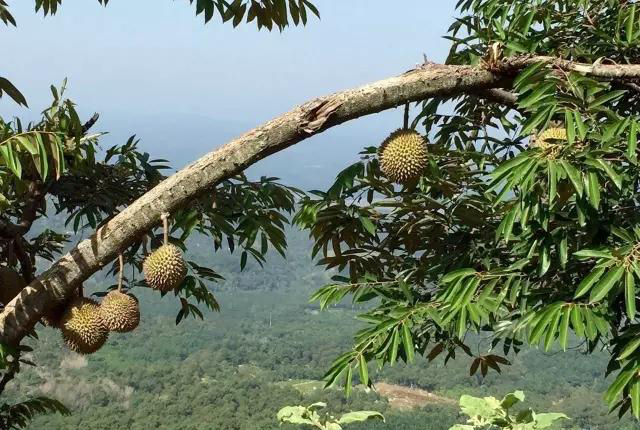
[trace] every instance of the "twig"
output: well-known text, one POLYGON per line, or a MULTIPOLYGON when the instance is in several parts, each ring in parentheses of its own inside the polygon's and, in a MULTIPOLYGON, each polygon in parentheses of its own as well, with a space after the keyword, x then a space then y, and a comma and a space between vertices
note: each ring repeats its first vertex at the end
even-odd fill
POLYGON ((118 259, 119 263, 119 267, 118 286, 118 291, 121 292, 122 290, 123 278, 124 262, 123 255, 119 253, 119 257, 118 259))
POLYGON ((168 218, 170 214, 166 212, 165 212, 161 214, 161 218, 163 222, 163 244, 166 245, 168 244, 168 218))
POLYGON ((404 116, 403 127, 405 130, 409 128, 409 116, 410 104, 408 103, 405 104, 404 112, 404 116))

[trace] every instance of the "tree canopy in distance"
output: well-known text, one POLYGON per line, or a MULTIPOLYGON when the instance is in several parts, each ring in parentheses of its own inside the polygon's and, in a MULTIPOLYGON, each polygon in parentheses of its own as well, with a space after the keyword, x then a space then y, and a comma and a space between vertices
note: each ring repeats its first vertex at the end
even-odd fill
MULTIPOLYGON (((637 212, 638 162, 637 157, 640 14, 632 2, 583 0, 516 2, 505 0, 460 0, 457 5, 460 15, 448 29, 452 47, 445 65, 425 64, 404 74, 356 89, 313 100, 251 131, 165 180, 160 173, 166 163, 136 151, 135 139, 108 152, 105 160, 95 161, 97 135, 87 135, 91 124, 81 123, 71 103, 54 90, 54 103, 39 124, 3 123, 2 150, 3 238, 6 265, 18 268, 31 287, 23 290, 0 314, 0 335, 8 355, 56 301, 68 300, 84 280, 123 251, 126 262, 140 268, 147 234, 154 249, 161 241, 154 233, 164 212, 171 212, 170 240, 181 247, 193 230, 212 236, 217 249, 227 240, 230 248, 241 247, 241 266, 251 257, 260 261, 271 246, 284 254, 286 214, 296 211, 294 222, 311 233, 321 265, 341 271, 332 284, 322 288, 313 296, 324 308, 351 296, 356 303, 370 303, 370 309, 360 317, 370 325, 356 336, 353 349, 339 356, 326 375, 328 385, 341 381, 348 393, 354 383, 370 384, 369 364, 386 365, 420 356, 468 356, 471 374, 498 370, 509 362, 504 355, 530 345, 546 350, 580 348, 588 353, 605 347, 612 357, 607 373, 616 373, 605 400, 614 409, 640 417, 640 326, 637 321, 637 279, 640 275, 640 226, 637 212), (238 174, 258 160, 345 121, 410 102, 418 102, 418 114, 401 127, 417 129, 428 143, 421 175, 397 185, 381 171, 379 143, 363 149, 361 161, 341 171, 330 190, 305 193, 267 178, 255 183, 238 174), (57 211, 67 211, 74 228, 98 231, 65 257, 57 258, 65 238, 50 231, 27 241, 23 234, 51 201, 57 211), (465 341, 473 331, 492 335, 492 351, 474 351, 465 341), (57 260, 50 270, 36 275, 32 262, 35 254, 57 260), (84 186, 114 193, 106 204, 78 191, 84 186), (92 175, 99 168, 110 174, 92 175)), ((190 273, 175 292, 182 298, 179 318, 201 314, 190 297, 216 310, 217 304, 203 281, 217 279, 215 271, 189 263, 190 273)), ((262 1, 267 19, 282 30, 281 1, 262 1)), ((211 17, 214 2, 197 2, 196 11, 211 17)), ((245 2, 224 3, 243 20, 245 2)), ((60 2, 37 3, 46 12, 55 12, 60 2)), ((13 89, 2 89, 19 103, 13 89)), ((6 373, 15 372, 15 364, 6 364, 6 373)), ((220 11, 223 21, 234 19, 220 11)), ((300 12, 308 2, 298 2, 300 12)))

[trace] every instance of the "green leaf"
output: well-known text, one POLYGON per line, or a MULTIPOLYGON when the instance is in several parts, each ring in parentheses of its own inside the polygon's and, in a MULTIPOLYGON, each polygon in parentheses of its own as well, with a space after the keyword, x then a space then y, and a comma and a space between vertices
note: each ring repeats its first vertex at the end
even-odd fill
POLYGON ((241 272, 246 266, 248 256, 247 251, 243 251, 241 255, 241 263, 240 261, 241 272))
POLYGON ((519 102, 520 108, 527 108, 533 106, 537 102, 547 97, 552 96, 555 92, 555 82, 546 82, 539 86, 529 95, 525 98, 519 102))
POLYGON ((631 4, 628 14, 626 17, 625 30, 625 34, 627 43, 632 43, 634 34, 633 29, 635 21, 635 4, 631 4))
POLYGON ((3 77, 0 77, 0 98, 3 92, 8 95, 18 104, 23 106, 28 107, 27 102, 25 98, 22 94, 10 81, 3 77))
POLYGON ((611 406, 617 399, 619 395, 623 390, 628 383, 635 375, 637 371, 633 366, 626 366, 624 370, 620 372, 614 382, 610 386, 607 391, 605 395, 605 401, 611 406))
POLYGON ((38 149, 36 144, 30 140, 27 136, 21 135, 23 136, 19 136, 15 137, 15 138, 32 156, 38 153, 38 149))
POLYGON ((640 419, 640 379, 636 377, 636 379, 632 382, 629 393, 631 399, 632 409, 633 414, 636 419, 640 419))
POLYGON ((629 135, 628 139, 627 154, 630 160, 636 160, 637 156, 637 121, 632 119, 631 123, 629 135))
POLYGON ((589 104, 589 109, 593 109, 603 104, 613 101, 623 96, 626 92, 626 90, 615 90, 601 96, 597 98, 589 104))
POLYGON ((525 68, 514 80, 513 84, 515 89, 520 86, 528 79, 539 71, 547 66, 547 62, 539 62, 531 65, 525 68))
POLYGON ((587 175, 588 186, 587 187, 589 201, 594 208, 597 209, 599 208, 600 198, 600 186, 596 172, 590 171, 587 175))
POLYGON ((588 275, 581 281, 576 290, 574 297, 574 299, 580 298, 587 293, 595 282, 599 280, 604 273, 607 268, 596 268, 588 275))
POLYGON ((459 401, 462 412, 470 417, 479 417, 490 422, 495 418, 502 416, 503 413, 500 401, 493 397, 478 398, 467 395, 462 395, 459 401))
POLYGON ((556 107, 555 105, 551 105, 539 111, 533 116, 528 119, 520 132, 521 135, 528 135, 536 128, 542 124, 547 122, 552 117, 555 112, 556 107))
POLYGON ((617 174, 611 165, 606 161, 602 159, 597 159, 596 162, 607 174, 614 183, 618 189, 622 189, 622 180, 621 176, 617 174))
POLYGON ((506 395, 501 402, 501 407, 505 409, 509 409, 518 403, 525 401, 525 396, 523 391, 516 391, 506 395))
POLYGON ((525 162, 531 159, 526 155, 522 154, 507 161, 500 164, 497 168, 490 173, 493 178, 499 178, 505 173, 525 162))
POLYGON ((589 340, 594 340, 597 335, 597 330, 595 322, 594 316, 591 310, 587 308, 582 310, 584 315, 586 323, 585 328, 585 333, 589 340))
POLYGON ((592 249, 582 249, 582 250, 575 252, 574 255, 582 259, 593 258, 599 258, 612 259, 613 257, 610 251, 606 250, 592 249))
POLYGON ((540 249, 539 263, 538 274, 539 276, 543 276, 547 272, 549 268, 551 263, 550 254, 550 248, 548 244, 543 242, 540 249))
POLYGON ((640 338, 636 338, 627 344, 622 350, 620 354, 616 359, 620 361, 624 360, 634 353, 640 346, 640 338))
POLYGON ((548 182, 549 192, 548 196, 550 205, 552 204, 556 196, 557 190, 557 166, 554 161, 550 160, 548 163, 548 182))
POLYGON ((22 174, 22 168, 20 162, 15 155, 11 143, 0 145, 0 154, 4 160, 8 168, 13 172, 16 177, 21 178, 22 174))
POLYGON ((580 337, 580 338, 584 336, 584 329, 585 331, 581 310, 579 306, 573 306, 571 312, 571 323, 576 336, 580 337))
POLYGON ((562 316, 560 309, 556 309, 553 314, 553 318, 547 330, 544 343, 544 350, 549 351, 555 339, 558 328, 559 323, 562 316))
POLYGON ((567 132, 567 141, 569 145, 573 145, 575 143, 575 139, 576 135, 574 117, 572 112, 570 111, 566 111, 565 114, 565 124, 567 132))
POLYGON ((313 421, 305 417, 308 413, 307 407, 299 406, 288 406, 281 409, 277 414, 277 418, 278 422, 282 423, 303 424, 314 425, 313 421))
POLYGON ((574 112, 575 124, 577 128, 580 140, 584 140, 586 138, 587 130, 586 126, 584 122, 580 113, 576 112, 574 112))
POLYGON ((409 362, 413 362, 414 358, 414 350, 413 339, 408 325, 405 322, 402 326, 402 339, 408 363, 409 362))
POLYGON ((376 231, 376 227, 373 223, 368 217, 360 216, 359 218, 362 225, 371 235, 375 235, 376 231))
POLYGON ((595 286, 591 292, 590 299, 590 303, 599 301, 604 298, 617 282, 620 280, 624 273, 624 267, 618 266, 609 271, 595 286))
POLYGON ((532 328, 529 338, 529 343, 536 344, 542 336, 546 328, 554 319, 557 313, 559 316, 559 311, 564 303, 555 303, 549 306, 539 314, 538 318, 532 321, 533 330, 532 328))
POLYGON ((369 382, 368 367, 367 362, 363 354, 360 354, 359 361, 360 381, 362 385, 368 386, 369 382))
POLYGON ((540 413, 535 415, 534 423, 535 421, 535 427, 533 427, 535 430, 548 428, 554 424, 556 420, 565 419, 570 419, 565 414, 559 413, 540 413))
POLYGON ((567 174, 577 194, 581 197, 583 194, 583 187, 581 175, 579 171, 571 164, 565 160, 559 160, 559 162, 562 167, 567 174))
POLYGON ((634 319, 636 312, 636 296, 635 279, 634 274, 632 270, 625 271, 625 300, 627 316, 632 320, 634 319))
POLYGON ((464 277, 475 274, 477 270, 470 268, 461 268, 463 269, 458 269, 448 273, 441 278, 441 283, 446 284, 451 282, 459 278, 464 277))
POLYGON ((46 179, 48 174, 48 157, 46 149, 41 135, 36 133, 36 140, 38 148, 38 153, 33 157, 36 168, 39 174, 42 179, 46 179))
POLYGON ((566 236, 562 238, 558 246, 558 257, 562 268, 565 268, 568 260, 568 241, 566 236))
POLYGON ((391 348, 390 355, 390 360, 389 360, 391 365, 395 364, 395 363, 397 359, 399 342, 400 342, 400 337, 399 332, 398 330, 394 330, 392 336, 391 348))
POLYGON ((504 242, 508 242, 511 237, 511 235, 516 216, 520 213, 520 209, 519 205, 515 205, 509 212, 505 219, 505 223, 503 227, 503 232, 504 242))
POLYGON ((563 349, 563 351, 567 351, 568 339, 568 331, 571 313, 571 306, 565 306, 560 324, 559 335, 559 340, 560 344, 563 349))
POLYGON ((385 422, 384 417, 381 413, 374 411, 358 411, 354 412, 350 412, 342 415, 338 422, 340 424, 348 424, 356 422, 363 422, 369 420, 379 420, 385 422))

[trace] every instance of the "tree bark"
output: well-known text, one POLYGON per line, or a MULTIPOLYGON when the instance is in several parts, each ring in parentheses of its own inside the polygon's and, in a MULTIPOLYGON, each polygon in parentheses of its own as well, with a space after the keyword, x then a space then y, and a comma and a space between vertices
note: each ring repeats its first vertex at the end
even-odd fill
MULTIPOLYGON (((201 158, 165 180, 136 201, 61 258, 32 282, 13 300, 8 304, 0 315, 0 342, 15 346, 31 330, 44 313, 73 293, 82 282, 115 258, 139 237, 157 225, 163 212, 172 213, 196 197, 212 190, 219 182, 240 172, 261 159, 304 140, 329 128, 360 117, 431 97, 478 93, 489 89, 509 86, 510 79, 519 69, 538 61, 550 62, 550 66, 618 79, 640 76, 640 66, 620 66, 575 64, 546 57, 525 57, 506 60, 489 68, 467 66, 426 64, 402 75, 310 101, 246 133, 201 158)), ((500 97, 514 100, 509 94, 499 93, 500 97)))

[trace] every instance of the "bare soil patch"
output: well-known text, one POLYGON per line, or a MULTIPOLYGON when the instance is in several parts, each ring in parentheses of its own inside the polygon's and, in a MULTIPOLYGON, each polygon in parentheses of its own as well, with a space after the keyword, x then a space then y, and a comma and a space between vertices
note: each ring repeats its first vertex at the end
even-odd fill
POLYGON ((376 390, 381 396, 387 398, 391 407, 400 410, 407 410, 432 404, 457 404, 455 400, 440 396, 425 390, 381 382, 374 385, 376 390))

